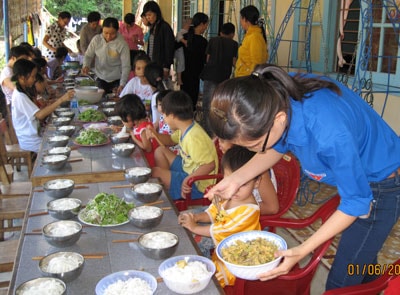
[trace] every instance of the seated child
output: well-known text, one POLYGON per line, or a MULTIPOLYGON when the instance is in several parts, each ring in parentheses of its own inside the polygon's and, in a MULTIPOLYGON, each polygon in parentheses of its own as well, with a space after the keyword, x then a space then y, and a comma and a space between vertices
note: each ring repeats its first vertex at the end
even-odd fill
POLYGON ((62 66, 62 65, 68 54, 68 49, 65 47, 58 47, 56 50, 55 57, 49 60, 47 64, 47 76, 48 76, 50 80, 55 80, 59 78, 63 75, 62 66))
POLYGON ((163 98, 161 106, 165 121, 174 132, 172 135, 166 134, 158 134, 159 140, 166 146, 171 146, 179 143, 179 155, 174 154, 168 147, 160 146, 155 152, 155 158, 156 166, 152 170, 152 177, 159 177, 168 190, 172 199, 186 198, 186 194, 191 193, 192 199, 198 199, 203 197, 204 190, 210 185, 214 183, 214 180, 206 180, 197 182, 192 189, 187 183, 187 179, 191 176, 198 175, 215 174, 218 170, 218 159, 214 144, 202 127, 193 119, 193 107, 191 99, 184 91, 172 91, 163 98))
MULTIPOLYGON (((240 187, 236 194, 231 199, 225 200, 220 200, 219 203, 213 202, 205 212, 194 214, 190 212, 181 213, 178 218, 178 222, 193 233, 212 238, 216 246, 225 238, 235 233, 253 230, 261 230, 259 221, 260 213, 260 209, 252 193, 257 179, 253 179, 240 187), (198 224, 210 222, 212 224, 198 224)), ((240 146, 234 146, 225 153, 222 159, 221 164, 224 176, 228 176, 249 161, 254 155, 254 153, 240 146)), ((218 258, 214 251, 212 258, 216 266, 216 276, 222 287, 229 285, 234 285, 235 278, 228 270, 218 258)))
POLYGON ((155 165, 154 154, 155 149, 159 146, 156 140, 148 137, 145 131, 149 125, 153 129, 153 125, 150 121, 147 116, 145 107, 140 97, 134 94, 127 94, 121 98, 121 100, 116 103, 115 109, 117 113, 121 118, 124 124, 127 128, 127 130, 131 130, 131 137, 134 143, 142 149, 150 167, 152 167, 155 165))

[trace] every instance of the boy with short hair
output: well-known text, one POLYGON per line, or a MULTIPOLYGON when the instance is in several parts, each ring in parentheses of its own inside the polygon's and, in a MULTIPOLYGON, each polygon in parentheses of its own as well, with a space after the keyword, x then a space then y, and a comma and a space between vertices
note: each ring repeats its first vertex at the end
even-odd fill
POLYGON ((154 137, 157 136, 160 141, 167 146, 179 144, 179 155, 174 154, 168 147, 162 146, 158 147, 155 152, 155 160, 156 164, 152 171, 152 176, 160 178, 162 182, 167 188, 171 197, 175 200, 185 197, 187 193, 191 193, 192 199, 198 199, 203 197, 204 190, 210 185, 214 183, 214 180, 206 180, 197 182, 192 189, 187 183, 188 178, 196 175, 215 174, 218 170, 218 158, 213 141, 202 128, 193 118, 193 106, 192 101, 188 94, 182 91, 172 91, 165 96, 162 101, 161 106, 165 121, 174 132, 172 135, 166 134, 158 134, 152 133, 154 137))

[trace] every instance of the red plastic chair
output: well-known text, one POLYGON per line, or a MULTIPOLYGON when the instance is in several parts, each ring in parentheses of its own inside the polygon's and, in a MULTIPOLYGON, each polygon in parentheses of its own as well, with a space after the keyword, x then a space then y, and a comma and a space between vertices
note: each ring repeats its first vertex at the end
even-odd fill
MULTIPOLYGON (((400 276, 396 276, 400 267, 400 259, 392 263, 393 269, 387 271, 381 276, 372 282, 346 287, 329 290, 323 293, 323 295, 373 295, 380 294, 381 291, 385 290, 388 286, 390 282, 396 278, 396 280, 400 280, 400 276)), ((394 294, 398 294, 400 293, 400 289, 396 289, 399 293, 392 293, 394 294)))
MULTIPOLYGON (((289 273, 269 281, 250 281, 237 278, 234 286, 228 286, 224 288, 227 295, 243 295, 247 294, 256 295, 276 295, 303 295, 310 294, 310 286, 318 265, 322 257, 330 245, 333 239, 332 238, 321 245, 313 251, 310 261, 303 267, 295 266, 289 273)), ((309 226, 319 219, 324 223, 335 211, 340 201, 340 197, 336 195, 329 200, 323 205, 312 215, 304 219, 297 219, 279 218, 269 221, 270 226, 278 227, 300 229, 309 226)))
POLYGON ((279 202, 279 210, 276 214, 270 215, 264 215, 260 216, 260 220, 261 228, 269 227, 268 230, 275 233, 275 229, 269 222, 269 221, 280 217, 287 212, 293 203, 295 201, 300 184, 300 168, 299 164, 297 160, 293 155, 285 154, 280 161, 273 166, 273 170, 276 178, 277 184, 277 194, 279 202))

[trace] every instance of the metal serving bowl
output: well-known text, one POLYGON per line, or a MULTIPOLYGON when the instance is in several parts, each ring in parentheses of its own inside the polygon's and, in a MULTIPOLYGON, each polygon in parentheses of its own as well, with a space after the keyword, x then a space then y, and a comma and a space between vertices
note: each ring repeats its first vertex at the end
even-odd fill
POLYGON ((129 141, 130 136, 131 135, 127 133, 126 135, 122 136, 118 135, 118 133, 114 133, 116 134, 112 134, 110 137, 113 144, 126 143, 129 141))
POLYGON ((57 136, 52 136, 48 138, 48 142, 49 146, 54 147, 65 147, 68 143, 70 138, 68 136, 62 135, 55 135, 57 136))
POLYGON ((82 226, 79 222, 75 221, 67 220, 59 220, 61 221, 56 221, 48 224, 43 227, 42 231, 43 235, 48 243, 53 246, 61 248, 68 247, 74 245, 79 239, 81 235, 82 230, 82 226))
POLYGON ((67 146, 68 147, 54 147, 48 150, 47 153, 49 155, 64 155, 68 157, 69 157, 71 152, 71 148, 67 146))
POLYGON ((165 259, 173 255, 177 248, 179 241, 178 237, 174 234, 169 232, 159 231, 155 231, 140 235, 138 239, 138 244, 139 248, 143 254, 147 257, 154 259, 165 259))
POLYGON ((107 102, 103 102, 102 105, 103 108, 115 108, 113 107, 117 104, 116 103, 115 101, 105 101, 107 102))
POLYGON ((53 286, 51 290, 52 290, 54 295, 66 295, 66 284, 61 280, 57 278, 47 277, 40 277, 25 282, 18 286, 14 294, 18 295, 31 294, 31 290, 35 290, 39 294, 44 294, 49 291, 49 285, 53 286))
POLYGON ((60 117, 60 114, 63 112, 67 112, 71 111, 71 108, 65 107, 67 108, 61 107, 57 108, 54 110, 54 112, 58 117, 60 117))
POLYGON ((68 117, 72 119, 74 118, 75 114, 74 112, 70 111, 63 111, 65 112, 60 112, 59 115, 59 117, 68 117))
POLYGON ((48 181, 42 186, 44 191, 49 197, 59 199, 57 198, 62 198, 66 197, 70 195, 74 189, 75 183, 73 180, 69 179, 56 179, 48 181))
POLYGON ((63 168, 67 162, 68 158, 67 156, 63 155, 51 155, 47 156, 44 156, 42 160, 42 162, 43 166, 50 170, 59 170, 63 168))
POLYGON ((70 124, 72 120, 72 118, 68 117, 57 117, 59 118, 54 118, 52 122, 53 122, 53 124, 57 127, 59 126, 70 125, 70 124))
POLYGON ((114 144, 112 147, 112 152, 118 156, 124 157, 128 157, 133 151, 135 147, 135 145, 130 143, 117 143, 119 144, 114 144))
POLYGON ((151 228, 156 226, 160 224, 163 217, 163 211, 161 208, 153 206, 140 206, 130 210, 128 214, 128 217, 131 223, 135 226, 139 228, 151 228))
POLYGON ((63 198, 59 199, 53 200, 47 203, 47 210, 51 216, 57 219, 64 220, 70 219, 78 215, 79 212, 81 208, 81 204, 82 204, 81 200, 74 198, 63 198))
POLYGON ((51 254, 44 257, 39 261, 39 268, 42 273, 46 276, 57 278, 65 282, 70 282, 77 278, 82 272, 85 260, 81 254, 74 252, 58 252, 51 254), (59 264, 62 267, 58 267, 59 264))
POLYGON ((120 116, 110 116, 112 117, 108 117, 107 122, 111 125, 120 126, 124 125, 123 124, 122 120, 120 116))
POLYGON ((114 107, 109 107, 111 108, 103 108, 102 111, 107 117, 114 116, 116 115, 116 111, 115 111, 114 107))
POLYGON ((133 167, 125 170, 125 179, 129 182, 133 184, 135 184, 144 183, 148 181, 151 175, 151 169, 147 167, 133 167))
POLYGON ((162 191, 162 187, 160 184, 152 183, 139 183, 141 184, 136 184, 132 189, 132 195, 139 201, 143 203, 147 203, 156 201, 160 198, 162 191))
POLYGON ((61 126, 57 127, 56 132, 57 135, 60 135, 69 136, 69 137, 73 135, 76 129, 77 128, 73 125, 63 125, 65 126, 61 126))

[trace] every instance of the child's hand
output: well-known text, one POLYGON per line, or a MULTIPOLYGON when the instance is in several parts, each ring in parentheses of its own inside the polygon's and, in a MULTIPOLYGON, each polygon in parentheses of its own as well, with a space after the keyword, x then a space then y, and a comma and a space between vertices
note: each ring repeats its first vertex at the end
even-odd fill
POLYGON ((187 183, 187 179, 188 181, 189 176, 187 177, 183 180, 181 190, 181 194, 182 198, 186 199, 186 195, 190 193, 191 193, 192 188, 187 183))
POLYGON ((192 230, 196 225, 194 214, 190 212, 186 212, 188 213, 181 213, 178 217, 178 223, 182 225, 184 227, 192 231, 192 230))

